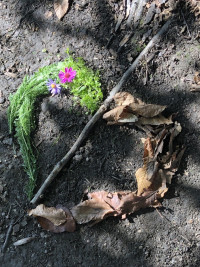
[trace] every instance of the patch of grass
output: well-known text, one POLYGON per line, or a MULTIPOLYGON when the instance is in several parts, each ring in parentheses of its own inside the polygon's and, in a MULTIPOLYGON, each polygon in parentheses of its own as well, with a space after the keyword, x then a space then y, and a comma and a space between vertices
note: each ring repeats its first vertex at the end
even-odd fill
POLYGON ((35 127, 34 105, 36 100, 39 96, 43 96, 49 94, 46 84, 49 78, 55 80, 58 84, 59 82, 58 74, 61 69, 63 72, 66 67, 71 67, 78 73, 72 83, 62 85, 63 88, 69 89, 74 96, 79 99, 81 106, 87 107, 90 112, 94 112, 98 107, 99 104, 103 97, 100 81, 99 73, 88 68, 82 58, 74 60, 72 56, 68 54, 68 56, 64 61, 49 65, 41 68, 31 76, 25 76, 22 83, 15 94, 10 96, 10 105, 8 109, 8 121, 10 134, 16 131, 16 136, 20 145, 20 149, 22 154, 25 169, 30 179, 27 188, 27 194, 29 199, 32 197, 34 188, 36 183, 37 173, 37 167, 36 162, 37 162, 31 138, 31 134, 35 127))

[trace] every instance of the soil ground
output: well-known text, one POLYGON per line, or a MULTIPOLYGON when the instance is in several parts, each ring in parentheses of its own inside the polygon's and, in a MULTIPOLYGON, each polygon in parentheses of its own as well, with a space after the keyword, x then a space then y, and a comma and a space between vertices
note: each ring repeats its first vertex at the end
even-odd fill
MULTIPOLYGON (((115 17, 119 14, 123 1, 94 0, 90 1, 72 1, 69 11, 62 21, 58 21, 54 13, 52 1, 5 0, 0 2, 1 55, 0 76, 1 81, 0 128, 0 188, 1 192, 0 221, 0 246, 4 243, 11 220, 18 221, 14 226, 5 252, 1 254, 0 265, 4 267, 67 266, 164 266, 200 266, 200 213, 199 209, 200 199, 200 142, 199 138, 200 128, 200 94, 190 92, 190 88, 195 72, 200 70, 200 49, 199 20, 183 1, 174 13, 176 18, 162 41, 151 50, 122 89, 129 92, 147 103, 167 105, 167 114, 177 113, 177 119, 183 127, 180 139, 187 147, 179 170, 166 196, 162 201, 163 207, 160 211, 149 208, 131 215, 126 219, 110 218, 92 227, 87 225, 79 226, 76 232, 70 233, 55 234, 42 230, 34 219, 27 216, 27 209, 31 207, 26 195, 25 186, 28 178, 23 168, 23 164, 17 141, 8 133, 7 110, 9 103, 9 94, 15 92, 26 74, 31 75, 40 67, 64 59, 67 46, 76 56, 82 56, 90 67, 100 70, 103 94, 105 98, 148 41, 152 38, 164 21, 159 24, 154 21, 144 27, 140 25, 134 36, 135 40, 144 40, 143 44, 135 45, 134 41, 128 42, 122 50, 118 53, 119 43, 128 31, 125 20, 110 45, 106 46, 116 23, 115 17), (30 236, 36 238, 31 242, 19 247, 14 247, 13 243, 17 240, 30 236), (149 31, 149 35, 143 35, 149 31)), ((146 134, 132 125, 120 126, 107 126, 103 119, 97 123, 87 139, 75 156, 59 175, 45 193, 41 202, 48 206, 65 205, 69 203, 79 203, 85 190, 136 190, 135 171, 142 166, 143 146, 140 140, 146 134)), ((61 95, 53 98, 49 96, 38 100, 36 107, 37 129, 33 135, 33 141, 37 144, 39 177, 36 190, 55 165, 65 154, 73 144, 91 116, 78 106, 74 106, 70 95, 61 95)), ((168 3, 173 6, 173 0, 168 3)))

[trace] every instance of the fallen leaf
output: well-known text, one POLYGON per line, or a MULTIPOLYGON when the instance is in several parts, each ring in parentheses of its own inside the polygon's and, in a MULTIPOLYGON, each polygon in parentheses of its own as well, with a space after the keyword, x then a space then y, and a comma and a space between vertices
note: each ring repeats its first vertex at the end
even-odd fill
POLYGON ((160 114, 154 117, 149 118, 141 117, 138 119, 138 122, 142 125, 151 125, 155 126, 160 125, 168 125, 173 123, 172 118, 172 116, 171 116, 168 118, 164 117, 164 116, 160 114))
POLYGON ((55 207, 46 207, 42 204, 41 204, 36 207, 36 208, 29 211, 28 212, 29 216, 33 215, 33 216, 37 217, 37 219, 41 226, 46 230, 52 231, 53 232, 58 233, 66 231, 70 232, 74 232, 76 227, 75 222, 70 212, 67 208, 61 207, 53 208, 55 207))
POLYGON ((57 226, 62 224, 66 222, 66 215, 63 209, 59 208, 59 209, 52 207, 46 207, 42 204, 40 204, 34 209, 29 211, 28 213, 29 215, 38 216, 45 218, 52 222, 53 224, 57 226))
POLYGON ((103 117, 105 120, 110 121, 122 123, 127 122, 134 122, 138 120, 137 116, 129 112, 129 108, 125 106, 119 106, 104 114, 103 117))
POLYGON ((139 196, 143 193, 144 193, 145 190, 149 190, 147 189, 151 186, 151 182, 148 179, 147 172, 145 168, 143 167, 144 168, 139 168, 136 172, 135 174, 137 182, 138 188, 137 195, 139 196))
POLYGON ((143 104, 143 102, 139 99, 133 97, 130 93, 126 92, 122 92, 115 94, 114 99, 116 105, 119 106, 128 106, 133 103, 138 104, 143 104))
POLYGON ((199 72, 195 72, 194 79, 195 83, 198 85, 200 85, 200 73, 199 72))
POLYGON ((104 191, 99 191, 92 195, 89 194, 89 199, 82 202, 76 206, 71 209, 71 212, 75 220, 80 224, 87 223, 91 221, 95 221, 98 222, 106 218, 110 214, 114 215, 115 213, 114 209, 107 203, 104 200, 108 193, 104 191))
POLYGON ((167 118, 159 114, 167 107, 163 106, 151 104, 147 104, 143 102, 139 99, 134 97, 129 93, 125 92, 119 92, 121 93, 117 93, 114 97, 114 100, 117 107, 107 112, 103 115, 103 118, 107 120, 109 125, 110 124, 120 124, 124 123, 137 122, 137 120, 140 125, 154 125, 154 126, 166 124, 167 125, 173 123, 171 117, 167 118))
POLYGON ((62 18, 67 12, 69 8, 69 0, 55 0, 54 3, 54 9, 57 16, 60 21, 62 18))
POLYGON ((71 209, 74 219, 80 224, 87 223, 93 221, 96 223, 110 216, 121 216, 125 219, 126 215, 134 212, 142 208, 148 207, 157 204, 154 194, 156 193, 147 192, 145 196, 139 196, 134 192, 126 191, 114 192, 98 191, 96 192, 90 193, 87 195, 88 199, 82 202, 76 206, 71 209))
POLYGON ((130 94, 126 92, 120 92, 115 95, 114 98, 116 105, 119 105, 128 106, 129 108, 134 114, 139 115, 143 117, 149 118, 154 117, 161 113, 166 107, 166 106, 157 105, 153 104, 147 104, 143 102, 139 99, 134 97, 130 94))

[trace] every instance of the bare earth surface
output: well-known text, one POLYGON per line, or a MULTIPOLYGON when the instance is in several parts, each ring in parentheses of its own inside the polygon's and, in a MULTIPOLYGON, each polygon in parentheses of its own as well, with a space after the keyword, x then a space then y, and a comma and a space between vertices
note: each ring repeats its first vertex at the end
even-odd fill
MULTIPOLYGON (((90 67, 100 70, 104 99, 131 63, 163 24, 165 19, 158 24, 155 17, 149 24, 143 26, 141 22, 132 39, 118 52, 119 44, 125 34, 130 33, 125 20, 110 45, 106 47, 111 34, 115 27, 118 14, 124 10, 123 1, 96 0, 90 1, 72 1, 69 11, 62 21, 58 21, 54 13, 52 1, 4 0, 0 2, 0 62, 1 99, 0 110, 0 247, 4 243, 10 222, 19 219, 14 226, 5 252, 0 255, 0 265, 4 267, 67 266, 154 266, 200 266, 200 174, 200 111, 200 94, 190 92, 190 88, 195 72, 200 70, 200 37, 198 17, 182 2, 173 13, 176 18, 160 43, 153 48, 143 60, 122 90, 127 91, 147 103, 167 105, 167 114, 177 113, 177 119, 183 127, 180 140, 187 147, 179 170, 166 196, 162 202, 163 208, 159 210, 149 208, 131 215, 126 219, 110 218, 92 227, 85 225, 81 226, 73 233, 54 234, 41 229, 34 218, 27 217, 27 209, 32 208, 26 196, 25 187, 28 177, 24 171, 22 159, 16 139, 8 133, 7 112, 9 94, 15 92, 26 74, 32 74, 41 67, 65 58, 65 51, 67 47, 77 56, 82 56, 90 67), (13 242, 26 237, 36 237, 32 242, 19 247, 14 247, 13 242)), ((135 171, 142 166, 143 146, 140 139, 146 134, 132 125, 120 126, 108 126, 102 118, 95 126, 89 137, 66 167, 47 190, 41 202, 48 206, 55 206, 59 204, 66 206, 79 203, 84 191, 107 190, 136 190, 135 171)), ((48 175, 59 160, 63 157, 73 144, 91 116, 77 105, 73 106, 72 98, 68 93, 53 98, 49 96, 38 100, 35 111, 38 129, 33 134, 33 140, 37 146, 39 175, 36 190, 48 175)), ((173 9, 173 1, 168 1, 168 8, 173 9)), ((142 14, 145 19, 147 10, 142 14)))

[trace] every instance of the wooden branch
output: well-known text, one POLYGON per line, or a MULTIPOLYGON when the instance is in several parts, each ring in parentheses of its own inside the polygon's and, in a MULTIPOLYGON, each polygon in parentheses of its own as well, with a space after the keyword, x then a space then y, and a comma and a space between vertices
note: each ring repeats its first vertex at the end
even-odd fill
POLYGON ((163 34, 167 31, 172 20, 173 19, 169 19, 163 26, 160 30, 152 39, 136 59, 124 74, 119 82, 111 91, 109 95, 102 105, 87 124, 86 125, 78 138, 67 154, 58 162, 50 174, 46 179, 34 197, 31 201, 32 204, 35 204, 39 199, 43 193, 55 178, 61 170, 69 161, 74 155, 88 135, 90 131, 99 118, 101 118, 107 109, 109 105, 113 99, 114 95, 120 90, 123 85, 128 79, 133 71, 139 63, 143 56, 147 54, 150 49, 158 42, 163 34))
POLYGON ((131 5, 130 12, 129 16, 127 20, 127 26, 130 27, 131 27, 131 23, 135 13, 136 8, 138 4, 138 0, 133 0, 131 5))

